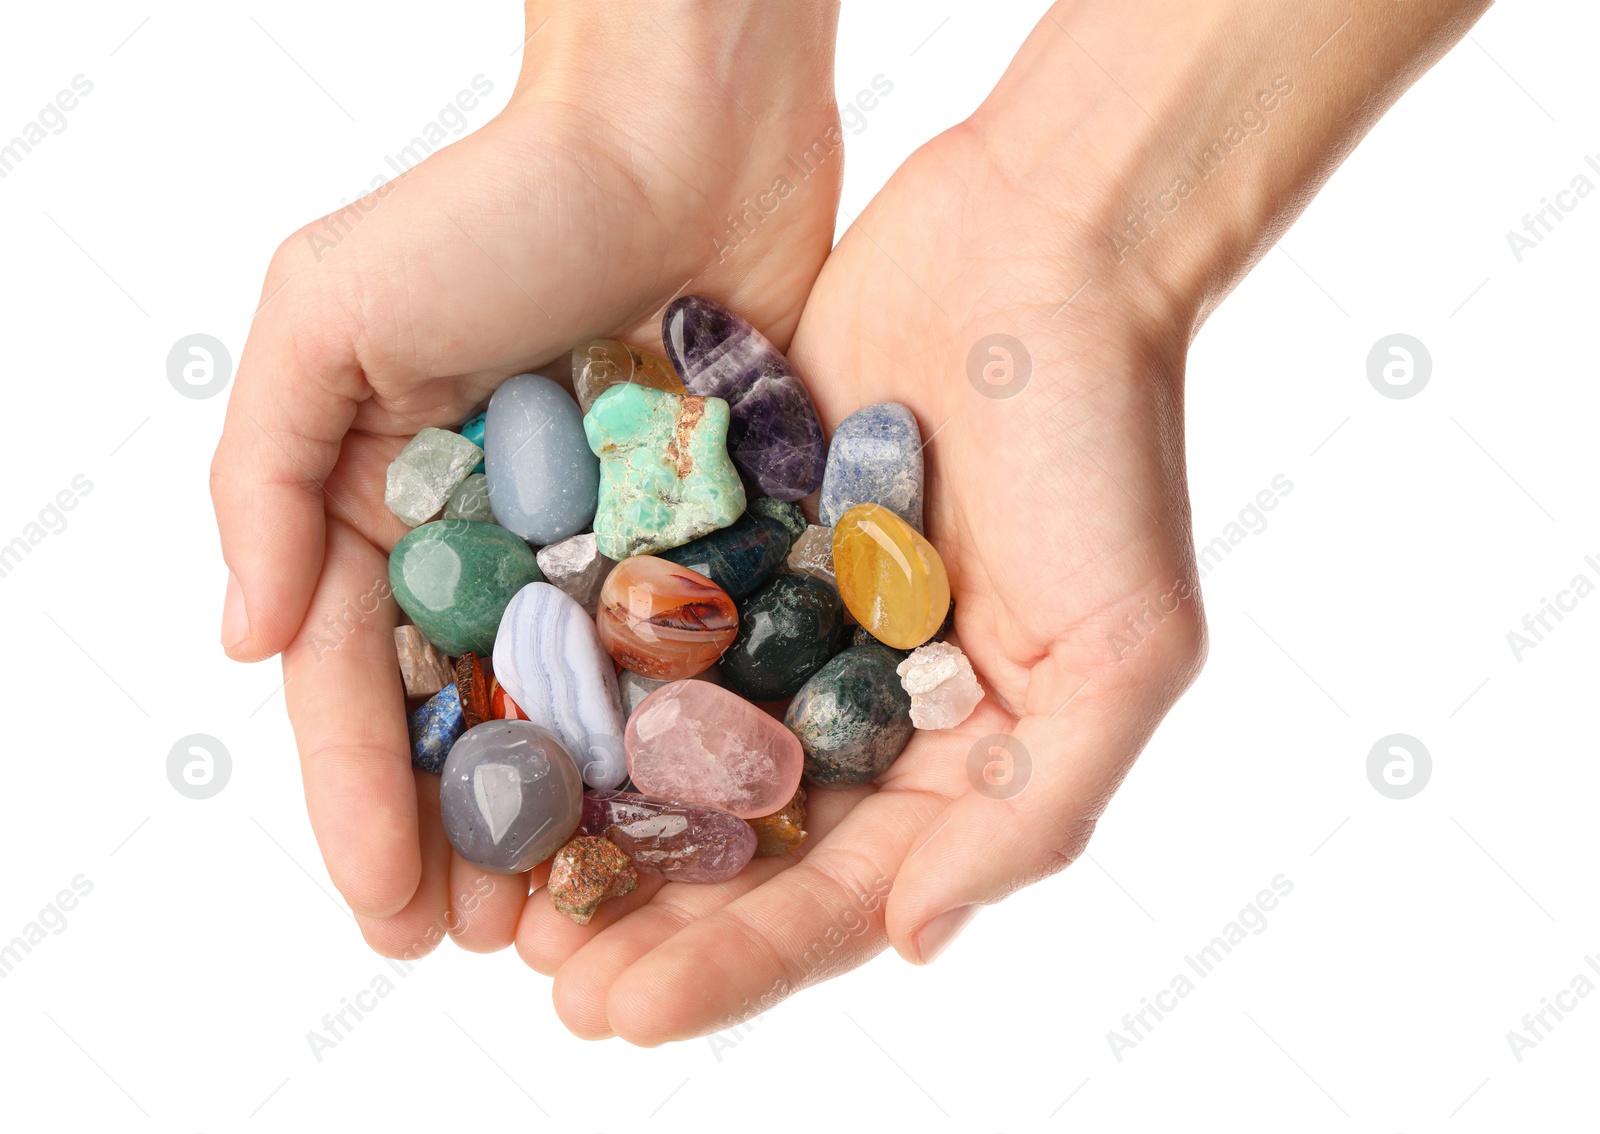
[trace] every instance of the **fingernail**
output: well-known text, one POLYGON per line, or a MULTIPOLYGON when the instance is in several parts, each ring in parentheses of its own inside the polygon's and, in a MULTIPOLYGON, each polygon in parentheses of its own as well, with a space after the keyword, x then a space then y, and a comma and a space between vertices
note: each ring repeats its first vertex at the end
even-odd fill
POLYGON ((226 650, 232 651, 245 644, 249 637, 249 622, 242 589, 235 575, 230 570, 225 595, 221 634, 221 642, 226 650))
POLYGON ((948 946, 977 913, 979 906, 967 905, 951 910, 932 919, 915 935, 914 941, 921 964, 932 963, 948 946))

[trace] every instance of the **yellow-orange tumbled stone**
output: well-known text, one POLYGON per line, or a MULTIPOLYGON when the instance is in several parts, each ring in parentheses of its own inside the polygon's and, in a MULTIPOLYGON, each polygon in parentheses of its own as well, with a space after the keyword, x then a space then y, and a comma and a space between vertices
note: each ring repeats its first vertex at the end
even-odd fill
POLYGON ((668 360, 662 356, 633 348, 616 340, 595 339, 574 349, 571 360, 574 391, 585 414, 604 391, 614 385, 632 383, 684 396, 688 391, 668 360))
POLYGON ((835 525, 833 540, 834 567, 838 591, 849 611, 873 637, 894 648, 908 650, 921 645, 937 632, 948 612, 950 593, 947 575, 938 552, 925 538, 895 513, 877 504, 861 504, 847 510, 835 525))

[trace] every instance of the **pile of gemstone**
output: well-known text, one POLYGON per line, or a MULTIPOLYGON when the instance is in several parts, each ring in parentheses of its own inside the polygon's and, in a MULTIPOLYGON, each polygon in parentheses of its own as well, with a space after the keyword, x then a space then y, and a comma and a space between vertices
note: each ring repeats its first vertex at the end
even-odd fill
POLYGON ((546 374, 519 374, 497 388, 485 412, 457 430, 424 428, 387 469, 386 505, 413 529, 392 549, 390 587, 409 622, 394 633, 408 699, 413 765, 440 776, 443 829, 460 856, 485 871, 514 874, 550 859, 548 890, 559 910, 586 924, 604 899, 633 891, 640 873, 683 882, 722 882, 755 858, 788 854, 805 843, 805 787, 846 788, 873 782, 897 759, 916 729, 955 728, 984 696, 965 656, 939 636, 951 613, 950 587, 939 554, 923 536, 923 445, 913 413, 896 402, 868 406, 844 419, 828 446, 814 405, 788 361, 750 324, 714 301, 688 295, 664 312, 665 358, 607 339, 573 350, 570 388, 546 374), (814 525, 798 503, 819 490, 814 525))

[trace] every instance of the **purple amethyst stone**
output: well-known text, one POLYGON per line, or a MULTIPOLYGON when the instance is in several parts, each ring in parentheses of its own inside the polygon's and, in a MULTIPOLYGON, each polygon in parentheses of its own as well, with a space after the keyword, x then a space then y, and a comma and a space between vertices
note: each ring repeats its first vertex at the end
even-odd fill
POLYGON ((716 302, 700 296, 682 296, 667 307, 663 317, 663 338, 667 355, 692 394, 722 398, 732 409, 727 451, 736 465, 765 495, 784 501, 799 500, 820 486, 827 461, 820 420, 809 395, 785 357, 746 320, 716 302))
POLYGON ((629 856, 636 871, 673 881, 713 883, 725 881, 737 875, 752 858, 758 841, 750 824, 726 811, 706 805, 672 802, 634 793, 612 790, 585 791, 579 834, 605 837, 629 856))

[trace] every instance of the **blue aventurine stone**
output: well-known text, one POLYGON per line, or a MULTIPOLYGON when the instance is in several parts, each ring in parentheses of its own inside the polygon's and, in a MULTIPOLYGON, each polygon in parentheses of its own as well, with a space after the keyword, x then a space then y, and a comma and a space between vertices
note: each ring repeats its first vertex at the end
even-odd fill
POLYGON ((887 402, 864 407, 842 421, 832 437, 819 503, 820 523, 832 527, 851 506, 870 502, 890 509, 919 532, 923 531, 922 502, 924 474, 920 433, 912 412, 901 403, 887 402))

